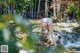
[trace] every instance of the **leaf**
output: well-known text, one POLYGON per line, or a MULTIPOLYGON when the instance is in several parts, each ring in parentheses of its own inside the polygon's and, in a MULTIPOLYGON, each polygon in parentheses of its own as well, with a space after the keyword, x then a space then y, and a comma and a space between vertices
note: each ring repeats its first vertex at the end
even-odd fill
POLYGON ((28 29, 27 26, 18 24, 18 25, 16 26, 21 28, 21 32, 26 33, 28 33, 28 29))
POLYGON ((6 25, 2 22, 0 22, 0 30, 4 28, 5 26, 6 25))
POLYGON ((15 21, 14 17, 11 16, 7 14, 4 14, 1 19, 1 21, 5 22, 10 21, 15 21))

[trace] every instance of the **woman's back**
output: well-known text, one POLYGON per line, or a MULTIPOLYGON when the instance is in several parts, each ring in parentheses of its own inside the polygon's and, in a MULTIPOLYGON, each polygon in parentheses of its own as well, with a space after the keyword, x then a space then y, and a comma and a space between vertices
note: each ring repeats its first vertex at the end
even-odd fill
POLYGON ((44 17, 46 18, 42 18, 41 23, 45 25, 48 24, 52 24, 52 20, 48 17, 44 17))

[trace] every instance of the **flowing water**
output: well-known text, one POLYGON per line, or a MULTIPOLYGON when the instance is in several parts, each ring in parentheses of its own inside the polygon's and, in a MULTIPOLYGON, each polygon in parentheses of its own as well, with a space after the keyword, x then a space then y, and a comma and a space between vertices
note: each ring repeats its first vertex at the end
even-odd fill
POLYGON ((67 28, 59 28, 55 30, 55 32, 58 36, 58 39, 62 45, 66 48, 80 48, 80 34, 78 33, 73 32, 72 30, 73 29, 69 27, 67 28))

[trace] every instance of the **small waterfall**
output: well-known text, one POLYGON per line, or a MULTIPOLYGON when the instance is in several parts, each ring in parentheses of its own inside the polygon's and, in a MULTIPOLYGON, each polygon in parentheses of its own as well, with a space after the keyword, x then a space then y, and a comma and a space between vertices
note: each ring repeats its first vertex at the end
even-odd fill
POLYGON ((80 34, 78 33, 73 32, 71 28, 59 28, 61 29, 57 29, 57 35, 61 37, 62 38, 59 38, 60 43, 66 48, 80 48, 80 34))

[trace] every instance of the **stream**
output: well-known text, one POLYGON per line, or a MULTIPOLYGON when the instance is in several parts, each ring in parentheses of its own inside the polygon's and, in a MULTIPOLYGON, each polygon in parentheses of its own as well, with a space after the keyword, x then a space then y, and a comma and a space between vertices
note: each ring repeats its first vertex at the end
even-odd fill
POLYGON ((54 34, 55 32, 58 37, 58 39, 62 45, 66 48, 71 48, 69 49, 74 48, 80 48, 80 34, 78 33, 73 32, 72 29, 73 28, 68 27, 70 28, 59 28, 55 30, 54 29, 54 34))

